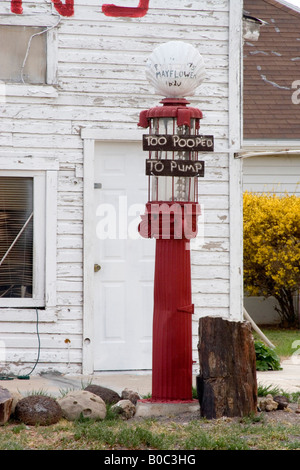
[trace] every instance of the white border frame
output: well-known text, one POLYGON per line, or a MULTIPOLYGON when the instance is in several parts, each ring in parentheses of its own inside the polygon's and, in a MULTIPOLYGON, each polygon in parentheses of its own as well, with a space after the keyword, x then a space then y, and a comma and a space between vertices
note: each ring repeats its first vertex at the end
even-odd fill
POLYGON ((243 4, 242 0, 229 0, 229 112, 229 196, 230 218, 230 299, 229 318, 236 320, 243 320, 243 303, 244 299, 243 288, 243 198, 242 175, 242 164, 241 160, 235 158, 235 154, 240 152, 243 136, 243 114, 242 110, 243 94, 242 84, 243 80, 243 4))
POLYGON ((94 370, 94 272, 94 214, 93 210, 94 204, 94 170, 95 148, 95 142, 142 142, 142 135, 145 130, 107 129, 87 129, 82 129, 81 136, 84 142, 84 194, 84 226, 83 257, 84 261, 83 272, 83 348, 82 373, 85 375, 93 374, 94 370))
POLYGON ((38 158, 34 160, 30 157, 8 159, 0 155, 0 176, 7 176, 34 177, 34 212, 37 213, 34 224, 38 229, 34 231, 34 287, 35 297, 27 299, 18 298, 14 299, 0 299, 0 310, 3 308, 26 308, 49 307, 56 306, 56 269, 57 257, 56 253, 57 227, 57 183, 59 163, 56 159, 49 158, 45 159, 38 158), (43 227, 39 224, 44 220, 43 227))
POLYGON ((44 213, 45 199, 45 173, 38 171, 32 171, 28 172, 12 170, 0 171, 0 177, 17 177, 21 178, 28 177, 33 179, 33 211, 34 215, 33 222, 33 261, 32 284, 32 288, 33 294, 31 298, 12 298, 6 297, 0 298, 0 308, 27 307, 42 307, 45 305, 44 296, 44 284, 45 260, 43 255, 45 248, 45 223, 41 223, 45 215, 44 213))
POLYGON ((268 139, 262 140, 251 139, 247 139, 243 141, 242 150, 239 152, 241 155, 246 152, 250 152, 253 153, 262 151, 267 152, 265 151, 270 151, 270 152, 274 151, 275 153, 279 151, 289 151, 291 150, 300 151, 300 139, 290 140, 272 140, 268 139))
POLYGON ((22 95, 24 95, 24 88, 30 87, 38 91, 40 90, 40 95, 35 92, 35 96, 48 96, 53 97, 54 90, 51 85, 57 84, 58 56, 58 44, 57 31, 55 27, 59 23, 60 15, 51 15, 53 16, 39 14, 35 15, 8 15, 0 15, 0 26, 25 26, 51 28, 47 33, 47 48, 46 52, 47 66, 46 84, 37 85, 18 83, 6 83, 7 89, 5 94, 16 95, 15 91, 18 87, 22 87, 23 89, 22 95))

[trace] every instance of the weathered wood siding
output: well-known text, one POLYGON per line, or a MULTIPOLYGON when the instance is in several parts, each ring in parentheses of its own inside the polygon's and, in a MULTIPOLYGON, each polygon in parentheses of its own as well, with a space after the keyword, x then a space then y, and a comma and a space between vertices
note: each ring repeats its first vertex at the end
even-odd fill
MULTIPOLYGON (((80 134, 82 128, 113 128, 136 129, 140 111, 157 104, 159 100, 144 78, 146 58, 158 44, 171 40, 184 40, 196 46, 205 59, 208 78, 190 102, 204 112, 202 132, 215 135, 215 153, 206 157, 206 177, 199 183, 200 201, 204 210, 204 241, 192 255, 193 294, 196 312, 194 318, 195 329, 194 348, 197 344, 197 317, 209 314, 240 318, 241 311, 230 312, 230 292, 235 290, 230 284, 237 273, 232 271, 232 257, 240 254, 230 252, 230 218, 236 209, 231 200, 230 187, 236 186, 238 191, 238 181, 230 179, 231 172, 238 174, 238 169, 232 169, 230 148, 238 150, 240 143, 231 134, 239 134, 240 118, 238 104, 236 110, 230 109, 230 89, 235 104, 238 93, 236 89, 238 70, 230 70, 230 48, 235 50, 235 62, 239 65, 239 29, 236 30, 236 48, 230 41, 230 0, 199 0, 165 2, 150 0, 149 12, 142 18, 113 18, 105 16, 101 11, 102 2, 98 0, 76 0, 75 15, 69 18, 62 17, 54 33, 57 37, 57 83, 52 87, 8 86, 4 104, 0 105, 0 155, 9 158, 31 155, 37 159, 57 158, 59 162, 57 210, 57 305, 39 311, 39 330, 41 341, 41 355, 37 371, 50 370, 81 372, 82 360, 83 286, 83 143, 80 134)), ((34 309, 5 309, 0 311, 0 325, 1 339, 6 343, 6 357, 9 368, 17 373, 33 364, 37 355, 36 314, 34 309)), ((50 0, 23 1, 23 15, 58 18, 50 0)), ((10 1, 1 0, 0 14, 20 20, 10 12, 10 1)), ((123 6, 136 6, 136 1, 127 2, 119 0, 123 6)), ((240 1, 231 7, 239 14, 240 1)), ((235 291, 239 296, 239 284, 235 291)))
POLYGON ((281 194, 286 193, 300 195, 300 154, 284 154, 282 155, 277 155, 261 156, 246 158, 243 163, 243 186, 244 190, 261 193, 261 192, 281 194))

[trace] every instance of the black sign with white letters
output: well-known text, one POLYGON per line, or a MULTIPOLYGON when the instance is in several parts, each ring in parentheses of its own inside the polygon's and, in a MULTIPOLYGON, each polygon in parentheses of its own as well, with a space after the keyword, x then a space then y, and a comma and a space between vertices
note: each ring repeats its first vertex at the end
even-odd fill
POLYGON ((214 152, 214 136, 194 135, 179 135, 143 135, 143 150, 148 151, 179 151, 214 152))
POLYGON ((204 177, 204 161, 180 160, 161 160, 147 159, 146 162, 146 175, 151 176, 163 176, 186 177, 204 177))

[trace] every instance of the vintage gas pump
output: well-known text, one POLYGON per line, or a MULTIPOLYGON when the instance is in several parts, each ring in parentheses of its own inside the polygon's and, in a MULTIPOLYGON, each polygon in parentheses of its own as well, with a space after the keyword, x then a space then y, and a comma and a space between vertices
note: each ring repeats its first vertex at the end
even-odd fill
POLYGON ((165 93, 166 98, 161 101, 161 105, 141 112, 139 126, 149 130, 148 134, 143 136, 143 149, 150 153, 146 162, 146 174, 148 178, 148 201, 139 228, 141 237, 156 239, 153 328, 152 384, 152 401, 192 400, 192 316, 194 309, 192 302, 191 279, 190 240, 197 236, 197 219, 200 213, 200 206, 198 202, 198 178, 204 176, 204 162, 198 160, 199 152, 213 152, 214 142, 213 136, 204 136, 200 134, 200 120, 204 117, 199 109, 191 107, 182 94, 189 95, 203 81, 204 71, 202 57, 192 46, 179 42, 171 42, 158 47, 149 59, 147 77, 155 87, 159 94, 165 93))

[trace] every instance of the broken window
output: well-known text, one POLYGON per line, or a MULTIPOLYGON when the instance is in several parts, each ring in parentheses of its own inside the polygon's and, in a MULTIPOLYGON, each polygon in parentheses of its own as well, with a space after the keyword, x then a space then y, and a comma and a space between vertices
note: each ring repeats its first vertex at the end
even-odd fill
POLYGON ((45 31, 46 28, 29 26, 0 25, 0 80, 5 82, 16 83, 45 84, 47 79, 47 33, 39 34, 45 31))
POLYGON ((33 178, 29 177, 0 177, 0 298, 31 298, 33 291, 33 178))

